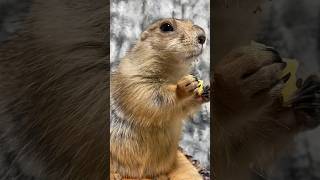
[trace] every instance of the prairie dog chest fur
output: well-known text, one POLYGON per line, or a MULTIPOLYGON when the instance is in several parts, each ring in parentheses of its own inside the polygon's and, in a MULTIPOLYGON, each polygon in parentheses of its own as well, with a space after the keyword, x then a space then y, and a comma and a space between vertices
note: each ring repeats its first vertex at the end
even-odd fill
POLYGON ((166 171, 170 170, 166 168, 168 164, 172 164, 175 159, 175 153, 171 153, 172 151, 176 151, 181 131, 182 121, 173 121, 169 123, 165 126, 161 128, 157 127, 142 127, 136 124, 130 122, 119 114, 114 111, 111 114, 112 120, 110 128, 111 129, 110 144, 112 144, 111 153, 117 153, 117 155, 126 159, 127 161, 123 163, 133 169, 137 168, 142 171, 147 171, 145 172, 140 172, 136 174, 131 174, 131 176, 138 176, 143 173, 153 174, 152 170, 162 167, 161 171, 166 171), (128 159, 133 162, 127 163, 128 159))
POLYGON ((111 106, 111 147, 110 151, 111 155, 111 170, 129 177, 155 177, 161 174, 166 174, 174 166, 174 162, 176 158, 176 153, 181 132, 182 121, 200 107, 201 103, 197 102, 191 92, 186 93, 189 95, 180 95, 178 85, 178 81, 189 74, 192 62, 202 53, 203 45, 205 41, 205 34, 202 28, 194 24, 190 21, 174 19, 163 19, 157 21, 151 25, 142 33, 140 38, 136 44, 121 61, 116 71, 112 74, 111 81, 111 97, 112 101, 111 106))

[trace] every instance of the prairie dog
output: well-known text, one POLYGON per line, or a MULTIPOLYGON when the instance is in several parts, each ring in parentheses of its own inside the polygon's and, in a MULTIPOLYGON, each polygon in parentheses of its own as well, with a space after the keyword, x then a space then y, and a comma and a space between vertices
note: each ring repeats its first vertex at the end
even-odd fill
POLYGON ((217 179, 230 180, 250 180, 251 175, 258 169, 265 169, 293 139, 294 135, 304 130, 317 127, 320 121, 320 108, 319 104, 320 84, 319 78, 315 76, 310 76, 298 89, 291 101, 291 107, 283 107, 281 91, 285 83, 289 79, 290 73, 281 77, 279 75, 286 65, 277 51, 271 47, 251 45, 238 48, 232 51, 222 59, 222 61, 215 67, 214 102, 214 121, 213 125, 214 131, 213 137, 214 143, 214 165, 216 172, 217 179))
MULTIPOLYGON (((177 148, 181 132, 182 120, 193 113, 197 111, 202 103, 207 100, 197 94, 198 83, 193 75, 189 75, 191 63, 201 54, 206 37, 203 29, 189 21, 177 19, 163 19, 157 21, 148 27, 141 35, 140 39, 122 60, 117 70, 111 77, 111 123, 110 132, 111 136, 110 145, 110 159, 111 172, 118 172, 122 177, 139 178, 152 178, 168 174, 175 166, 177 159, 177 148)), ((196 173, 196 179, 201 177, 196 173)))
MULTIPOLYGON (((216 66, 214 69, 215 78, 214 91, 214 100, 213 104, 214 110, 213 135, 212 133, 214 147, 213 154, 213 164, 217 180, 249 180, 251 175, 255 173, 255 169, 262 169, 267 168, 278 155, 281 150, 285 149, 285 145, 290 143, 294 136, 299 132, 303 130, 316 127, 319 122, 319 107, 311 104, 318 102, 319 80, 316 76, 311 76, 307 79, 302 87, 297 92, 291 108, 287 108, 279 107, 281 103, 280 90, 284 83, 273 84, 281 78, 276 75, 281 71, 282 67, 281 58, 275 50, 269 47, 259 47, 247 46, 250 42, 255 39, 260 27, 262 18, 268 10, 266 0, 226 1, 216 1, 216 5, 212 8, 215 15, 213 18, 213 26, 216 27, 213 35, 215 40, 213 48, 214 50, 213 56, 216 66), (246 31, 237 31, 244 29, 246 31)), ((269 3, 279 3, 274 1, 269 3)))

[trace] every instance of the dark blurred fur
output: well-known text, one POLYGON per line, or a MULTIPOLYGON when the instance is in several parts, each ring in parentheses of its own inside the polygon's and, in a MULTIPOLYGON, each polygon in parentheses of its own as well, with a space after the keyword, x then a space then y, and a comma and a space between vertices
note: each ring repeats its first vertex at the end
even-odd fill
POLYGON ((263 4, 267 0, 214 0, 212 21, 213 23, 213 39, 214 37, 213 46, 213 63, 215 64, 220 61, 223 56, 224 56, 233 49, 237 47, 242 46, 249 44, 252 40, 256 39, 256 34, 261 26, 260 21, 263 13, 267 10, 263 4))
POLYGON ((0 156, 6 160, 0 159, 0 179, 70 179, 74 180, 83 179, 107 179, 107 143, 107 121, 108 93, 107 84, 108 73, 107 61, 108 57, 107 39, 109 2, 101 0, 96 1, 82 0, 34 0, 29 15, 23 23, 25 28, 0 47, 0 156))

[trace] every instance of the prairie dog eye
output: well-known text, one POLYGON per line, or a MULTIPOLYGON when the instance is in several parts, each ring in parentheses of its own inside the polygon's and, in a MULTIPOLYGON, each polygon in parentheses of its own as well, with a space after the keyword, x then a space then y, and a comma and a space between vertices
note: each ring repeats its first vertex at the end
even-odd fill
POLYGON ((160 30, 163 32, 169 32, 174 31, 174 29, 172 25, 168 23, 164 23, 160 26, 160 30))

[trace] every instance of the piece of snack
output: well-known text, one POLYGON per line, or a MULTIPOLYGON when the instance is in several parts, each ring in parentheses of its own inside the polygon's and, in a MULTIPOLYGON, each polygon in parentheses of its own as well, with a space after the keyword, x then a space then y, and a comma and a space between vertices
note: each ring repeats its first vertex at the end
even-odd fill
POLYGON ((291 74, 290 78, 289 79, 286 83, 283 89, 282 90, 283 101, 284 105, 286 105, 297 89, 296 83, 297 81, 296 74, 298 67, 298 61, 294 59, 283 59, 283 61, 287 63, 287 64, 286 68, 282 71, 281 76, 282 77, 289 73, 291 74))
POLYGON ((204 91, 203 86, 203 80, 198 80, 198 84, 199 82, 198 87, 198 95, 201 96, 202 95, 204 91))

